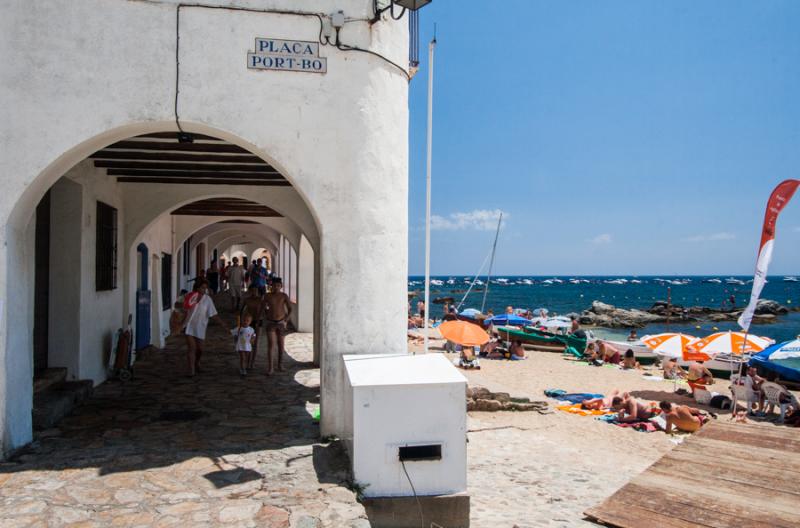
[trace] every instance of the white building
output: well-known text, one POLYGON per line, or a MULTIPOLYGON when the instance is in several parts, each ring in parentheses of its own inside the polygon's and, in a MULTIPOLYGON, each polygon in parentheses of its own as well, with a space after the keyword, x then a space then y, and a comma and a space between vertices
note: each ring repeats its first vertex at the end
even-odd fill
POLYGON ((11 0, 0 7, 1 173, 0 216, 5 227, 0 233, 0 432, 3 455, 31 441, 32 379, 43 368, 66 367, 68 378, 104 382, 112 334, 133 314, 138 338, 159 346, 168 330, 169 309, 178 289, 215 255, 269 256, 297 306, 295 325, 315 334, 315 358, 321 363, 322 435, 339 434, 343 428, 342 354, 406 352, 408 20, 384 16, 373 24, 374 0, 239 0, 235 9, 225 0, 204 0, 205 6, 180 6, 177 0, 11 0), (179 127, 195 139, 190 144, 177 141, 179 127))

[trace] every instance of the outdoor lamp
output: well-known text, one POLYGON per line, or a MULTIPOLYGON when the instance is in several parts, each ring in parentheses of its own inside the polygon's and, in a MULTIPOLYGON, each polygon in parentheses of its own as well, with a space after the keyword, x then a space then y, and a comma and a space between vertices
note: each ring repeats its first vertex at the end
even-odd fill
POLYGON ((433 0, 392 0, 394 4, 412 11, 415 11, 423 7, 431 2, 433 0))

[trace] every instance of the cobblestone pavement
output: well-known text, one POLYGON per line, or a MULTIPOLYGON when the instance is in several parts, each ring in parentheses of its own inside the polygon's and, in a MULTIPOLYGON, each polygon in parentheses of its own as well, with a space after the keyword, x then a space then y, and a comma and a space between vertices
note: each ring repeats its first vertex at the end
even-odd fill
POLYGON ((164 351, 154 352, 136 365, 135 378, 126 385, 113 380, 96 388, 94 396, 55 428, 38 433, 33 444, 11 460, 0 465, 0 527, 72 527, 123 526, 200 528, 205 526, 322 527, 369 527, 365 513, 352 491, 345 487, 348 476, 346 455, 338 443, 322 444, 310 410, 318 405, 319 371, 312 366, 311 336, 298 334, 287 337, 287 371, 267 378, 262 344, 256 372, 243 379, 238 376, 238 361, 229 338, 212 321, 200 372, 194 379, 186 377, 183 340, 172 339, 164 351))

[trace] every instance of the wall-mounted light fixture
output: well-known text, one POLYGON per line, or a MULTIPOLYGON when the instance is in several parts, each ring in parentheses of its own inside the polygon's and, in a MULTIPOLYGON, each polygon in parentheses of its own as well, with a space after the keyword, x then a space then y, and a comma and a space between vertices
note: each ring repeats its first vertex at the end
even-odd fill
POLYGON ((394 4, 412 11, 415 11, 423 7, 431 2, 433 0, 392 0, 394 4))

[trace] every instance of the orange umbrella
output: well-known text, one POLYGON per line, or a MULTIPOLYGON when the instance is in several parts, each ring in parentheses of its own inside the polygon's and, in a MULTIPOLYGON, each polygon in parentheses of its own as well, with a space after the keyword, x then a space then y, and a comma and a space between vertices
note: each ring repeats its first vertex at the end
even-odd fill
POLYGON ((464 346, 479 346, 488 342, 490 338, 486 331, 474 324, 464 321, 456 320, 442 323, 438 328, 439 331, 444 338, 457 344, 464 346))
POLYGON ((698 350, 695 345, 697 342, 692 344, 685 347, 682 354, 683 361, 708 361, 712 359, 712 357, 705 353, 698 350))
POLYGON ((687 345, 696 339, 694 336, 677 333, 661 333, 663 334, 647 335, 642 337, 641 340, 646 346, 656 353, 669 357, 680 357, 685 351, 687 345))
POLYGON ((774 342, 769 339, 740 332, 729 332, 718 332, 696 341, 691 345, 699 352, 709 355, 715 355, 720 353, 735 354, 739 355, 743 353, 759 353, 774 342), (745 335, 747 340, 745 343, 745 335))

